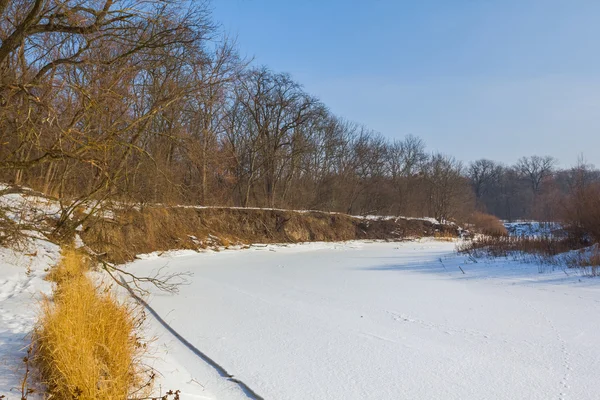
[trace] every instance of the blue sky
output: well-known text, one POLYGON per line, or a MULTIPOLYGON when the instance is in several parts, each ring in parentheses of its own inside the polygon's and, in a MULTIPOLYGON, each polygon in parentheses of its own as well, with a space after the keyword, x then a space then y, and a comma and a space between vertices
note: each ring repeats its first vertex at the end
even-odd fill
POLYGON ((487 157, 510 164, 523 155, 551 155, 557 157, 563 166, 573 165, 580 154, 600 168, 600 0, 303 0, 213 0, 214 17, 228 34, 236 38, 241 54, 253 58, 255 64, 266 65, 276 71, 288 72, 311 93, 317 96, 337 115, 364 124, 388 137, 402 137, 411 133, 424 139, 429 149, 450 154, 464 161, 487 157))

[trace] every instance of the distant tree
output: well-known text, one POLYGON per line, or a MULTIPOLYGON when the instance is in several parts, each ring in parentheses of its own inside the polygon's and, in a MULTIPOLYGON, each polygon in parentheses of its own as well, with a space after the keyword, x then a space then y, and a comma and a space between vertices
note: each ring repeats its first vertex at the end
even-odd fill
POLYGON ((431 156, 424 169, 424 176, 428 185, 429 203, 430 215, 442 222, 458 216, 465 201, 465 196, 468 192, 468 185, 466 180, 463 176, 463 167, 461 162, 451 157, 438 153, 431 156))
POLYGON ((414 214, 416 210, 411 205, 415 197, 415 189, 418 184, 418 180, 417 176, 422 169, 428 158, 425 148, 425 144, 422 139, 410 135, 401 140, 394 140, 388 145, 387 158, 388 169, 394 191, 395 199, 394 198, 396 214, 414 214))
POLYGON ((539 157, 535 155, 530 157, 523 157, 516 163, 516 169, 521 175, 528 182, 535 197, 539 194, 543 181, 551 176, 557 163, 556 159, 550 156, 539 157))
POLYGON ((577 238, 583 241, 588 241, 591 239, 600 240, 600 175, 599 171, 595 169, 593 165, 586 163, 582 156, 580 157, 576 165, 567 171, 568 189, 562 203, 562 213, 561 218, 571 233, 577 238))
POLYGON ((185 104, 185 121, 188 134, 185 146, 187 160, 198 172, 200 183, 200 194, 199 199, 201 204, 207 204, 210 196, 211 183, 210 175, 218 169, 219 162, 218 157, 225 157, 219 150, 219 138, 224 132, 224 126, 227 113, 228 97, 240 78, 246 63, 241 61, 231 42, 226 41, 217 48, 214 54, 204 55, 202 59, 192 65, 194 86, 189 99, 185 104))
POLYGON ((502 167, 500 164, 490 160, 485 159, 481 159, 470 163, 467 169, 467 174, 471 182, 474 192, 476 200, 476 204, 478 208, 482 207, 481 201, 483 196, 489 192, 491 188, 495 185, 500 178, 502 171, 502 167))
POLYGON ((292 155, 298 150, 297 146, 303 135, 310 133, 302 128, 309 123, 310 119, 318 117, 322 113, 324 108, 317 99, 303 91, 301 86, 287 74, 277 74, 264 67, 251 69, 240 81, 236 88, 236 101, 248 116, 248 121, 258 136, 258 140, 255 144, 259 146, 261 176, 264 183, 264 192, 267 206, 275 206, 277 190, 284 171, 293 159, 292 155))

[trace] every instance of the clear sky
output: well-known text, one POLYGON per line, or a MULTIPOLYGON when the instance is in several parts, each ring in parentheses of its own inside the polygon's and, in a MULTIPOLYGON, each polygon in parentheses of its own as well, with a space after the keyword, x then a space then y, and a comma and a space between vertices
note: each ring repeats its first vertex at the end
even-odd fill
POLYGON ((312 94, 316 95, 337 115, 364 124, 388 137, 402 137, 411 133, 425 140, 429 149, 444 152, 465 161, 486 157, 510 164, 523 155, 551 155, 558 158, 563 166, 573 165, 580 154, 600 168, 600 0, 217 0, 213 0, 214 17, 229 35, 236 37, 241 54, 253 58, 255 64, 266 65, 276 71, 288 72, 312 94))

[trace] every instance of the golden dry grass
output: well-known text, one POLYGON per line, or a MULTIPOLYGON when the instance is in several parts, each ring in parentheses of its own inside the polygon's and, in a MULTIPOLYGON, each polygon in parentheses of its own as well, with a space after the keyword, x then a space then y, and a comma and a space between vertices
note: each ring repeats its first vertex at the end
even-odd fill
POLYGON ((440 232, 435 232, 433 236, 436 240, 441 241, 451 242, 455 240, 456 240, 456 235, 454 235, 450 232, 444 231, 440 232))
POLYGON ((74 250, 66 250, 60 263, 50 275, 56 286, 53 299, 44 299, 42 306, 42 314, 35 331, 35 347, 34 362, 38 367, 42 382, 47 386, 49 398, 60 400, 74 399, 87 400, 112 399, 128 399, 133 388, 140 385, 138 361, 140 353, 140 346, 134 332, 136 320, 132 309, 118 303, 108 291, 100 291, 85 274, 85 261, 83 256, 74 250))
POLYGON ((534 255, 540 259, 550 259, 559 254, 582 248, 582 244, 576 240, 571 238, 534 237, 522 236, 517 237, 511 236, 485 236, 464 243, 458 247, 458 251, 468 253, 478 256, 505 257, 517 254, 525 254, 534 255))
POLYGON ((479 212, 475 212, 470 217, 469 221, 473 226, 475 232, 491 236, 507 236, 508 233, 502 222, 496 217, 492 215, 484 213, 479 212))
POLYGON ((46 279, 56 284, 56 289, 60 288, 69 281, 83 276, 88 269, 88 264, 85 256, 77 251, 68 249, 62 251, 62 258, 60 264, 49 271, 46 277, 46 279))
MULTIPOLYGON (((105 254, 107 260, 116 263, 121 263, 132 260, 138 254, 175 249, 196 249, 210 246, 206 239, 210 237, 217 238, 220 245, 227 247, 232 244, 267 243, 287 243, 311 241, 339 241, 361 239, 402 239, 408 237, 433 235, 436 227, 428 222, 417 220, 372 220, 368 221, 341 214, 331 214, 323 212, 301 212, 274 210, 216 208, 198 208, 146 206, 142 210, 130 209, 114 212, 115 218, 111 220, 101 219, 88 221, 81 235, 85 243, 98 254, 105 254)), ((449 236, 456 236, 457 232, 448 230, 449 236)))

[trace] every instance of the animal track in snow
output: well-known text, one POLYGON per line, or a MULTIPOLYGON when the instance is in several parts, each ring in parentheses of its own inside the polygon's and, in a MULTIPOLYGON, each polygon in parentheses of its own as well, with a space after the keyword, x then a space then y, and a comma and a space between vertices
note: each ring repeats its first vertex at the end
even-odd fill
POLYGON ((10 280, 5 280, 0 283, 0 302, 13 298, 15 296, 20 294, 31 287, 31 278, 24 279, 10 280))
POLYGON ((411 316, 405 314, 401 314, 391 311, 387 311, 395 321, 406 322, 419 325, 429 329, 451 335, 457 334, 458 335, 468 336, 486 341, 492 339, 491 335, 477 330, 467 329, 460 329, 442 324, 431 323, 423 320, 417 319, 411 316))
POLYGON ((568 349, 566 341, 552 320, 548 316, 546 313, 533 306, 530 302, 526 302, 526 305, 537 314, 541 316, 552 331, 555 336, 558 343, 558 347, 562 356, 562 362, 563 372, 561 380, 559 382, 559 393, 558 400, 568 400, 568 390, 570 389, 569 380, 573 369, 570 362, 571 355, 568 349))

